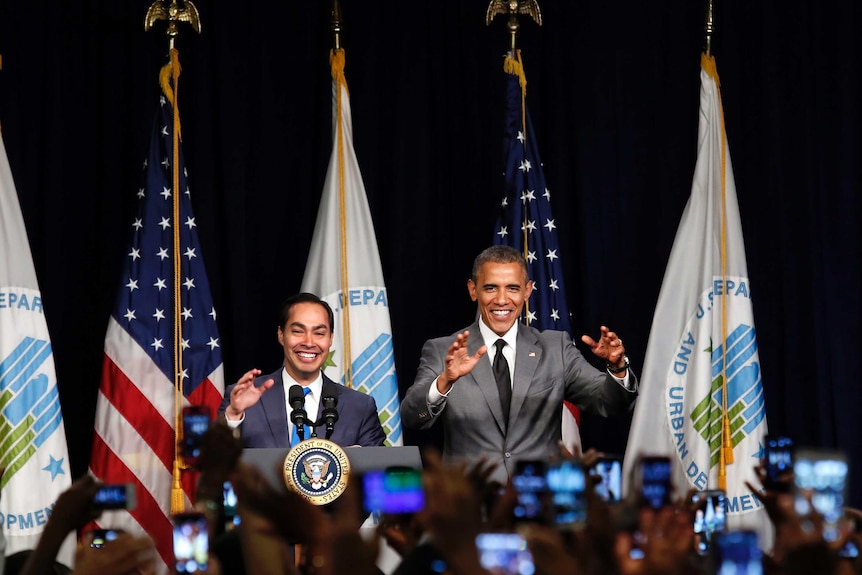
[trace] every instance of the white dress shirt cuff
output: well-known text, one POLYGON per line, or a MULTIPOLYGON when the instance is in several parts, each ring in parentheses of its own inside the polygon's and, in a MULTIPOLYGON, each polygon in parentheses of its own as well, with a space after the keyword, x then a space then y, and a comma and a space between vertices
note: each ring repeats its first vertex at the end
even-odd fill
POLYGON ((234 429, 238 428, 243 422, 245 418, 244 413, 244 412, 239 420, 229 420, 225 414, 225 419, 229 428, 234 429))
POLYGON ((433 412, 438 412, 445 403, 448 396, 452 388, 445 394, 440 393, 437 387, 438 378, 435 378, 429 388, 427 396, 427 401, 429 409, 433 412))
POLYGON ((612 376, 615 380, 629 392, 634 392, 638 390, 631 385, 630 381, 629 370, 626 370, 626 375, 622 378, 617 377, 617 376, 609 371, 607 373, 612 376))

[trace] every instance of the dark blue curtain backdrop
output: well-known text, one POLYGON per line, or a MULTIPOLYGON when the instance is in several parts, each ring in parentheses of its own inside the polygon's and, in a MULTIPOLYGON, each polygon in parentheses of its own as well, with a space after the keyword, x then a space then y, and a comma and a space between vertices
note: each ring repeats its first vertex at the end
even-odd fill
MULTIPOLYGON (((770 430, 793 435, 800 444, 843 448, 854 462, 862 460, 862 385, 859 381, 862 188, 862 88, 857 24, 862 11, 857 0, 716 0, 716 54, 747 250, 770 430)), ((523 20, 521 39, 530 106, 557 218, 574 332, 596 334, 603 323, 622 334, 634 366, 641 366, 668 254, 690 189, 696 150, 700 57, 706 1, 543 0, 544 27, 523 20)), ((74 473, 86 471, 107 318, 118 287, 139 176, 158 93, 157 74, 168 53, 163 23, 154 33, 142 31, 149 0, 53 2, 0 0, 0 122, 25 217, 52 337, 74 473)), ((357 151, 373 213, 389 295, 401 392, 412 382, 423 340, 452 332, 475 317, 465 286, 474 254, 490 244, 502 185, 503 53, 509 43, 502 18, 485 27, 486 0, 440 0, 436 2, 375 2, 342 0, 345 45, 357 151)), ((197 0, 204 28, 200 37, 184 26, 177 45, 183 67, 179 91, 185 152, 200 238, 217 308, 228 382, 253 366, 272 371, 281 361, 274 314, 277 304, 301 285, 330 147, 329 1, 244 3, 197 0)), ((584 418, 584 444, 622 453, 630 420, 584 418)), ((854 469, 852 502, 862 506, 862 470, 854 469)), ((408 443, 435 442, 436 433, 407 433, 408 443)))

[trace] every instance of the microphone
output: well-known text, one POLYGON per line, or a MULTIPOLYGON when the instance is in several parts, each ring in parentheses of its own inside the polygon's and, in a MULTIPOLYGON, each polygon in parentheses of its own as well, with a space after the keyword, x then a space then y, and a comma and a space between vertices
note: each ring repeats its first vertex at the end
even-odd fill
POLYGON ((297 434, 300 441, 304 440, 305 429, 304 428, 307 422, 308 417, 304 408, 305 400, 305 393, 303 388, 299 385, 294 385, 289 388, 289 400, 292 410, 290 416, 291 421, 296 427, 297 434))
POLYGON ((335 422, 337 422, 339 416, 336 409, 337 403, 337 397, 333 395, 327 395, 322 398, 323 404, 323 409, 322 413, 326 426, 326 439, 330 438, 333 432, 335 422))

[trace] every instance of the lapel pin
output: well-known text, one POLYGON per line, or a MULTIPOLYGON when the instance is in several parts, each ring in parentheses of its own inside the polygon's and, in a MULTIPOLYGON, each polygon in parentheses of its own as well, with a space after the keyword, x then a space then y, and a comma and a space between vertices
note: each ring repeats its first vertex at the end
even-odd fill
POLYGON ((536 353, 534 352, 530 352, 528 356, 529 357, 535 357, 536 355, 536 353))

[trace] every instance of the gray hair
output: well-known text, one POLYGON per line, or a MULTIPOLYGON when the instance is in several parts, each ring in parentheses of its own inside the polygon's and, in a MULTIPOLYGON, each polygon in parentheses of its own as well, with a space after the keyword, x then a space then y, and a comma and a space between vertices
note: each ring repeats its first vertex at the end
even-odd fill
POLYGON ((479 271, 484 264, 489 262, 502 264, 519 263, 522 267, 526 278, 529 279, 529 273, 524 256, 518 251, 510 246, 502 245, 494 245, 482 251, 474 260, 472 271, 472 281, 477 281, 479 271))

